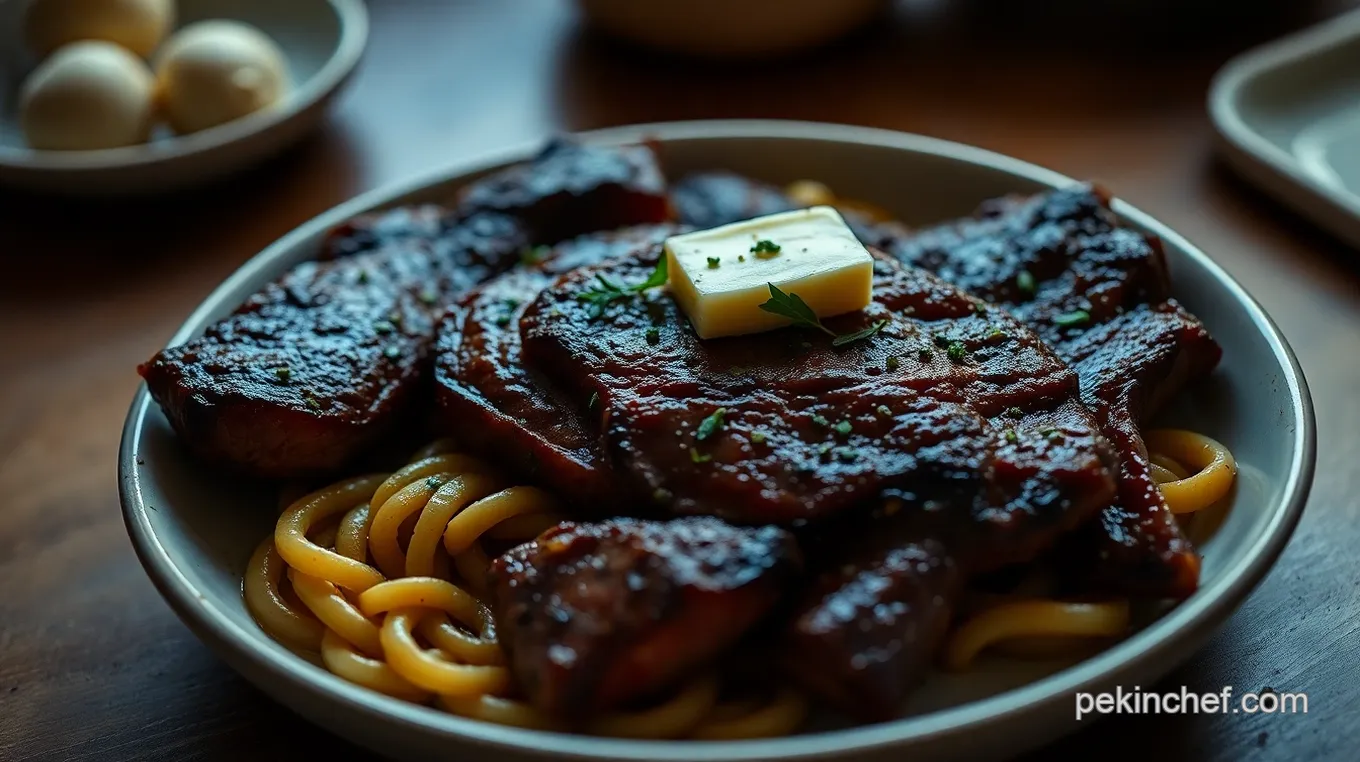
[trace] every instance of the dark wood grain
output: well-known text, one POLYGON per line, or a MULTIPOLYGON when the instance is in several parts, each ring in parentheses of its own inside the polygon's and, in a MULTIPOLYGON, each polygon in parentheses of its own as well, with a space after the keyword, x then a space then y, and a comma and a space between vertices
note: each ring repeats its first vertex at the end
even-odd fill
POLYGON ((581 30, 570 6, 553 2, 383 0, 373 3, 373 38, 367 63, 324 130, 289 154, 231 182, 171 199, 90 204, 0 194, 0 618, 0 760, 288 760, 304 754, 337 762, 370 757, 305 724, 236 677, 182 626, 147 582, 126 540, 116 497, 115 462, 119 430, 138 381, 133 367, 160 347, 194 306, 241 262, 289 229, 354 194, 477 152, 542 137, 553 128, 582 129, 633 122, 717 117, 777 117, 856 123, 930 134, 1008 153, 1073 176, 1096 179, 1191 238, 1230 270, 1276 319, 1303 362, 1318 412, 1320 461, 1310 504, 1293 541, 1272 573, 1206 648, 1163 683, 1168 688, 1303 691, 1309 695, 1308 716, 1108 717, 1034 757, 1072 751, 1087 758, 1146 760, 1348 759, 1360 745, 1360 664, 1356 652, 1360 613, 1360 256, 1286 212, 1218 167, 1203 103, 1210 76, 1231 55, 1350 3, 1144 3, 1140 19, 1113 20, 1094 3, 910 2, 889 22, 805 57, 730 67, 691 64, 606 43, 581 30))

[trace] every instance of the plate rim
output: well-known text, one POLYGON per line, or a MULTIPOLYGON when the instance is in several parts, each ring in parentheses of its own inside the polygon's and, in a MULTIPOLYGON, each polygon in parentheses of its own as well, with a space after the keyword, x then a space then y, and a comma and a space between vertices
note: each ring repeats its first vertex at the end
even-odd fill
MULTIPOLYGON (((727 741, 661 741, 603 738, 509 727, 466 718, 386 697, 313 667, 299 657, 270 650, 258 643, 259 633, 248 633, 206 602, 171 561, 149 522, 136 464, 144 421, 154 405, 144 383, 139 384, 124 424, 119 453, 118 484, 124 521, 140 562, 162 596, 200 638, 207 635, 263 671, 322 702, 336 702, 383 722, 414 726, 448 740, 506 752, 633 762, 691 759, 697 752, 709 760, 820 759, 851 752, 869 753, 907 742, 922 743, 967 733, 994 722, 1053 709, 1079 692, 1110 683, 1142 662, 1178 661, 1175 647, 1217 628, 1261 582, 1293 535, 1311 490, 1316 462, 1316 428, 1312 400, 1301 365, 1278 327, 1254 298, 1216 262, 1189 241, 1149 215, 1116 197, 1113 208, 1121 217, 1177 246, 1204 268, 1244 307, 1255 329, 1264 336, 1284 374, 1294 421, 1292 458, 1282 496, 1262 534, 1241 559, 1210 585, 1126 640, 1050 676, 988 698, 925 714, 878 724, 780 738, 727 741)), ((808 121, 741 119, 659 122, 572 133, 585 141, 608 143, 686 139, 777 138, 849 143, 928 154, 987 167, 1051 187, 1078 182, 1052 170, 989 150, 932 137, 878 128, 808 121)), ((529 157, 543 144, 540 139, 458 161, 408 180, 370 190, 305 222, 242 264, 198 305, 166 344, 171 347, 193 337, 230 293, 256 278, 277 258, 301 242, 362 211, 387 205, 418 191, 529 157)))
POLYGON ((37 151, 32 149, 0 145, 0 170, 59 175, 145 169, 221 150, 257 135, 271 132, 312 109, 346 84, 363 59, 369 37, 369 15, 364 0, 322 0, 335 12, 340 31, 334 50, 319 70, 284 101, 282 108, 267 109, 220 126, 187 135, 177 136, 161 145, 153 143, 87 151, 37 151))
POLYGON ((1207 110, 1216 134, 1216 142, 1230 164, 1269 195, 1353 245, 1360 246, 1360 196, 1321 182, 1304 170, 1290 154, 1262 136, 1243 118, 1238 109, 1243 92, 1253 80, 1270 70, 1330 51, 1347 44, 1360 46, 1360 9, 1346 12, 1240 53, 1229 60, 1213 75, 1207 96, 1207 110), (1302 194, 1311 204, 1283 189, 1290 188, 1302 194))

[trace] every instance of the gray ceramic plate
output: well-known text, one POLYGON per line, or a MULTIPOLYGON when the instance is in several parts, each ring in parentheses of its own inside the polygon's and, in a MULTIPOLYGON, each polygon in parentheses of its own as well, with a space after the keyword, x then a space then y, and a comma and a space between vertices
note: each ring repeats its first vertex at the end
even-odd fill
POLYGON ((1360 246, 1360 65, 1360 11, 1354 11, 1250 51, 1229 62, 1216 77, 1209 96, 1209 111, 1217 130, 1223 155, 1238 172, 1280 201, 1355 246, 1360 246))
POLYGON ((276 108, 262 111, 209 130, 179 137, 161 130, 148 144, 114 149, 74 152, 38 151, 26 147, 18 121, 17 100, 23 76, 35 64, 20 40, 22 0, 0 0, 0 184, 31 190, 85 196, 168 191, 204 183, 251 166, 292 145, 312 131, 359 64, 368 41, 368 16, 363 0, 179 0, 177 4, 177 27, 203 19, 232 19, 256 26, 278 44, 285 56, 294 91, 276 108))
MULTIPOLYGON (((607 760, 910 759, 917 761, 1006 757, 1076 730, 1074 693, 1151 684, 1192 654, 1262 578, 1283 548, 1303 509, 1314 465, 1314 421, 1303 376, 1288 346, 1270 319, 1226 272, 1182 237, 1121 201, 1116 208, 1126 221, 1164 238, 1178 297, 1205 321, 1225 349, 1224 362, 1210 381, 1186 394, 1168 420, 1213 436, 1234 449, 1241 471, 1228 518, 1204 548, 1203 586, 1193 597, 1117 646, 1079 663, 1024 663, 990 658, 968 675, 935 676, 913 701, 911 716, 882 725, 827 730, 784 740, 690 743, 613 740, 526 731, 471 721, 387 698, 342 681, 275 644, 256 626, 241 601, 241 571, 257 542, 273 530, 275 494, 201 466, 182 451, 164 417, 142 389, 133 403, 121 442, 120 489, 129 533, 147 572, 185 623, 229 664, 271 696, 346 738, 401 759, 585 759, 607 760)), ((879 203, 912 224, 969 213, 980 200, 1013 191, 1036 191, 1072 180, 1010 158, 951 143, 893 132, 818 124, 756 121, 662 124, 587 133, 588 140, 612 143, 657 138, 670 174, 705 168, 727 168, 777 182, 816 177, 841 193, 879 203)), ((355 213, 404 202, 448 199, 454 190, 479 174, 528 157, 536 145, 461 164, 416 182, 364 195, 309 222, 248 262, 207 298, 171 340, 174 345, 196 335, 261 285, 312 254, 323 232, 355 213)))

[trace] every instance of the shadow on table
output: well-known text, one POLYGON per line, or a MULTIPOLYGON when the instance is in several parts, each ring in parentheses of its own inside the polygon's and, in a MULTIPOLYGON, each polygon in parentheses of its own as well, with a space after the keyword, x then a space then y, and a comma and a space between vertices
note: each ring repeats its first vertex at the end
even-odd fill
POLYGON ((0 265, 8 275, 0 280, 0 302, 13 305, 54 298, 73 302, 104 297, 155 272, 160 279, 204 256, 202 252, 186 249, 182 241, 218 239, 242 245, 223 266, 225 273, 298 224, 353 195, 360 185, 350 137, 341 123, 333 123, 290 150, 262 164, 202 187, 156 195, 83 199, 0 190, 0 265))

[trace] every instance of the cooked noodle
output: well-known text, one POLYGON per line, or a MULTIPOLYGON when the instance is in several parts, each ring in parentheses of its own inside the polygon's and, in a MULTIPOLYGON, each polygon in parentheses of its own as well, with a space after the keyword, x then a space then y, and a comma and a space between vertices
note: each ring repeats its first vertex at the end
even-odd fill
MULTIPOLYGON (((535 487, 510 485, 484 461, 454 451, 446 440, 422 448, 409 463, 391 474, 372 474, 341 481, 306 494, 294 490, 271 535, 258 546, 248 564, 243 585, 244 601, 261 627, 273 638, 298 651, 316 653, 327 670, 349 681, 398 699, 438 706, 454 714, 517 727, 569 731, 557 719, 546 716, 518 696, 486 604, 488 556, 482 540, 526 542, 562 519, 554 496, 535 487)), ((796 732, 809 712, 804 695, 787 688, 758 700, 726 701, 716 674, 698 675, 655 704, 601 716, 577 731, 604 736, 661 739, 732 739, 777 736, 796 732)))

